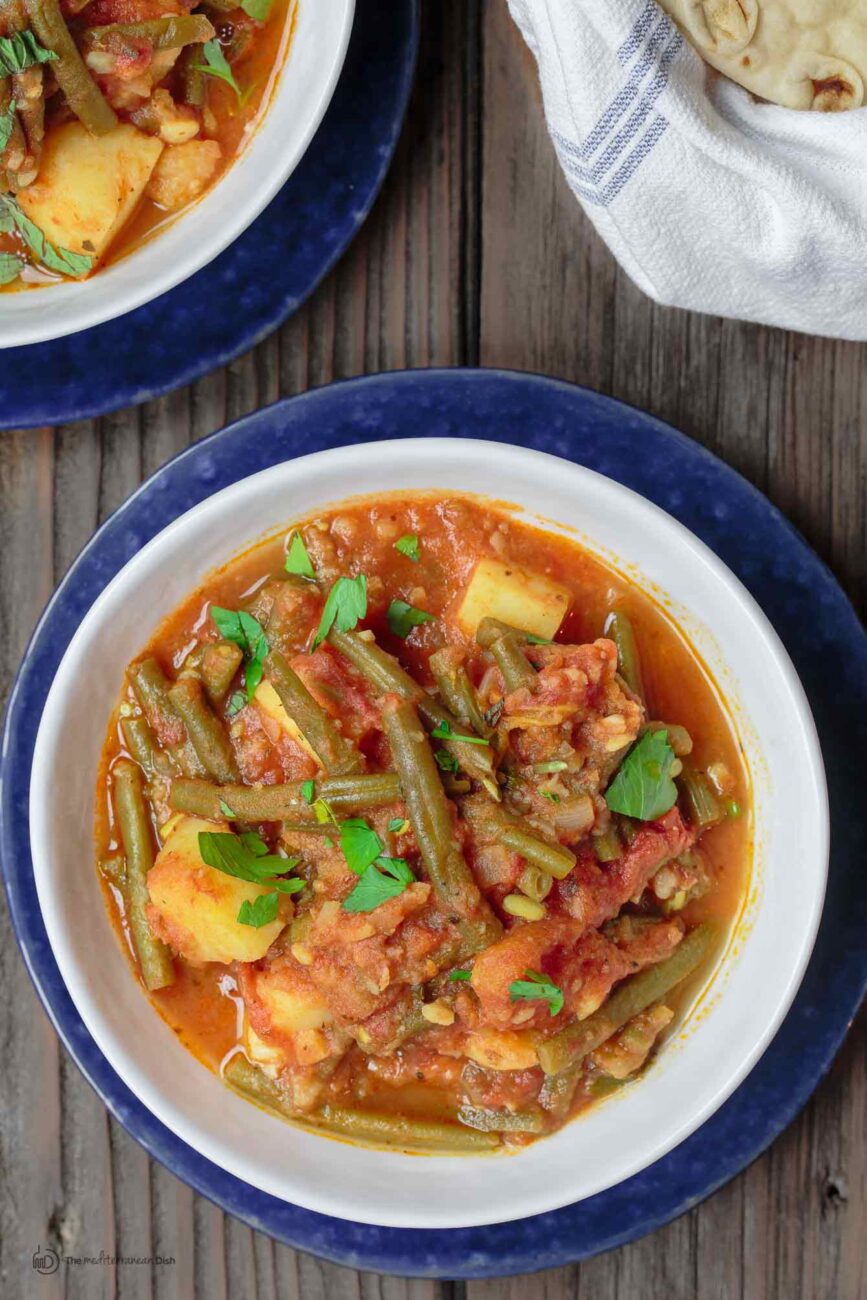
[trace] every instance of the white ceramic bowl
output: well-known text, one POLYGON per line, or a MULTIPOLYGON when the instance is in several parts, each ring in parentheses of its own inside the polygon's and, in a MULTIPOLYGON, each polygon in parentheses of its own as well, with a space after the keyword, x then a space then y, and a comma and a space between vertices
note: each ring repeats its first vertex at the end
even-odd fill
POLYGON ((702 543, 660 510, 609 479, 543 454, 485 442, 432 439, 377 443, 327 451, 276 466, 219 492, 165 529, 118 574, 88 613, 67 650, 49 694, 35 748, 30 812, 32 852, 39 898, 51 944, 64 980, 89 1031, 120 1077, 163 1123, 208 1158, 260 1189, 319 1212, 387 1226, 440 1227, 467 1226, 529 1216, 590 1196, 651 1164, 698 1127, 732 1092, 767 1046, 796 992, 814 941, 823 900, 828 848, 828 817, 823 768, 811 715, 793 667, 767 620, 741 585, 702 543), (474 491, 518 504, 527 517, 544 515, 652 592, 691 638, 728 699, 753 781, 756 854, 748 904, 709 989, 645 1077, 552 1136, 509 1158, 420 1158, 358 1148, 296 1130, 236 1097, 182 1047, 134 982, 103 908, 93 861, 93 803, 96 768, 107 720, 120 690, 124 666, 141 649, 152 628, 215 566, 262 535, 349 495, 410 488, 474 491))
MULTIPOLYGON (((65 280, 36 290, 0 295, 0 348, 36 343, 74 333, 121 315, 161 295, 203 267, 235 240, 268 204, 300 162, 330 102, 342 68, 352 26, 355 0, 299 0, 295 31, 269 107, 247 147, 203 199, 136 250, 84 281, 65 280)), ((267 273, 267 258, 263 256, 263 273, 267 273)))

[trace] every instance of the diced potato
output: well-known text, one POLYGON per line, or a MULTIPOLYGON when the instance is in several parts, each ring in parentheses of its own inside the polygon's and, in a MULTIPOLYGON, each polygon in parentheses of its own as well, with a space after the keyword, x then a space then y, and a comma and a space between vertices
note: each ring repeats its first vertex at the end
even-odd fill
POLYGON ((470 1034, 465 1049, 465 1054, 479 1065, 495 1070, 523 1070, 535 1067, 538 1063, 536 1049, 528 1035, 508 1030, 483 1029, 470 1034))
POLYGON ((262 977, 257 982, 257 992, 270 1016, 271 1028, 273 1032, 292 1034, 299 1030, 318 1029, 332 1022, 333 1017, 328 1004, 309 980, 299 979, 287 981, 287 972, 282 970, 279 981, 262 977))
POLYGON ((161 141, 144 134, 129 124, 121 124, 104 136, 91 135, 81 123, 76 121, 63 124, 47 134, 38 180, 17 194, 20 206, 51 242, 74 252, 101 258, 135 210, 164 147, 161 141))
POLYGON ((323 766, 321 761, 296 724, 288 715, 273 685, 268 680, 262 680, 256 688, 253 701, 257 709, 267 718, 273 721, 313 759, 319 767, 323 766))
POLYGON ((468 586, 458 612, 458 620, 463 631, 470 636, 474 635, 480 621, 485 617, 493 618, 545 639, 553 639, 568 609, 571 599, 569 590, 544 575, 531 572, 516 565, 486 558, 479 561, 468 586))
POLYGON ((210 183, 220 164, 221 152, 219 144, 212 140, 187 139, 184 143, 172 142, 178 138, 177 131, 184 129, 181 121, 161 128, 161 136, 170 142, 155 168, 147 189, 148 196, 161 207, 169 211, 176 211, 196 199, 210 183))
POLYGON ((201 831, 215 831, 213 822, 184 816, 175 825, 148 875, 147 885, 152 907, 152 920, 159 935, 179 954, 194 963, 217 962, 253 962, 262 958, 284 927, 285 919, 280 916, 258 929, 238 922, 237 917, 241 904, 269 891, 267 887, 247 882, 225 874, 205 864, 199 853, 198 836, 201 831))

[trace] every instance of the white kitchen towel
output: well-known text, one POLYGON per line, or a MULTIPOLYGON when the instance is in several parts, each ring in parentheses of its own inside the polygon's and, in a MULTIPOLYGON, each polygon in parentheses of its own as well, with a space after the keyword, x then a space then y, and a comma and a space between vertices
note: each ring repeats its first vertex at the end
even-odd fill
POLYGON ((654 0, 509 0, 511 12, 538 62, 548 127, 570 186, 626 272, 648 294, 661 303, 839 338, 867 340, 867 108, 832 114, 795 111, 756 101, 748 92, 709 69, 654 0))

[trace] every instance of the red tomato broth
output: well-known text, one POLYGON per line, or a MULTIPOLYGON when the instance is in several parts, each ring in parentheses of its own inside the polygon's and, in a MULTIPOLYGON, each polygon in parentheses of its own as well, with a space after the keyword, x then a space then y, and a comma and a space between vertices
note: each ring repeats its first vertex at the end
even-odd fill
MULTIPOLYGON (((367 626, 419 681, 432 684, 426 657, 443 641, 466 644, 451 618, 477 562, 484 557, 503 559, 554 579, 570 590, 574 601, 556 637, 561 644, 579 644, 601 636, 606 614, 614 602, 631 617, 640 650, 650 717, 681 724, 693 738, 696 763, 723 762, 731 775, 730 796, 743 810, 702 834, 700 848, 713 869, 714 887, 702 897, 688 903, 682 915, 689 928, 711 919, 722 927, 713 951, 695 974, 664 999, 676 1014, 661 1043, 680 1025, 711 973, 744 904, 752 859, 751 787, 744 757, 718 687, 684 635, 650 595, 570 539, 515 519, 502 504, 440 494, 403 493, 345 503, 300 522, 321 529, 322 549, 342 574, 367 573, 370 584, 367 626), (390 634, 385 617, 388 601, 398 597, 435 615, 439 621, 418 626, 405 642, 390 634), (404 533, 421 538, 421 559, 413 564, 393 544, 404 533)), ((328 1098, 396 1115, 453 1120, 460 1095, 460 1061, 438 1055, 411 1040, 392 1057, 368 1057, 351 1047, 328 1086, 328 1098)), ((229 968, 216 963, 200 968, 176 959, 176 984, 148 996, 157 1010, 192 1054, 214 1071, 238 1048, 240 1028, 237 983, 229 968)), ((143 652, 155 655, 169 675, 177 671, 209 622, 210 605, 238 609, 270 575, 279 574, 295 524, 214 571, 157 629, 143 652)), ((117 849, 108 790, 110 766, 124 751, 116 713, 108 734, 98 781, 96 838, 99 857, 117 849)), ((109 915, 136 967, 120 894, 102 880, 109 915)), ((594 1077, 578 1086, 570 1117, 616 1086, 594 1077)), ((520 1090, 521 1081, 513 1070, 503 1101, 520 1090)), ((505 1145, 520 1146, 533 1139, 514 1133, 505 1145)), ((136 699, 128 687, 123 702, 136 699)), ((473 645, 470 660, 482 656, 473 645)))

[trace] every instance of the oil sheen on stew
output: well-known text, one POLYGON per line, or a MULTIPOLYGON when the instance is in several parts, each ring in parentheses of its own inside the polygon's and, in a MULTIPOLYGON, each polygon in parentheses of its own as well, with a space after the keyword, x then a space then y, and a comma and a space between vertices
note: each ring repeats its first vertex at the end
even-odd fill
POLYGON ((33 287, 64 277, 83 279, 120 257, 200 198, 242 150, 269 103, 290 40, 295 14, 295 0, 73 0, 0 0, 0 285, 8 290, 33 287))
POLYGON ((749 871, 751 825, 748 776, 720 695, 685 638, 646 595, 571 541, 517 521, 506 508, 462 496, 404 494, 352 502, 303 522, 215 572, 158 630, 133 665, 107 739, 97 792, 99 861, 110 913, 155 1007, 193 1053, 238 1092, 274 1112, 327 1134, 414 1151, 480 1152, 524 1146, 641 1074, 706 983, 743 900, 749 871))

